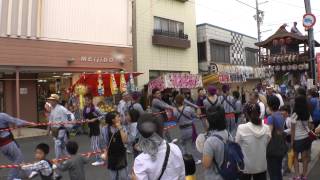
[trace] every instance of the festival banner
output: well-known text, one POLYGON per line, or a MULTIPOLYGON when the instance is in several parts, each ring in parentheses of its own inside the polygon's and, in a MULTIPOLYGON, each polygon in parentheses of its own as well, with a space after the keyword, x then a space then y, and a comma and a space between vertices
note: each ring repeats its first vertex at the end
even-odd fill
POLYGON ((120 75, 120 92, 123 93, 127 92, 127 86, 126 81, 123 70, 120 75))

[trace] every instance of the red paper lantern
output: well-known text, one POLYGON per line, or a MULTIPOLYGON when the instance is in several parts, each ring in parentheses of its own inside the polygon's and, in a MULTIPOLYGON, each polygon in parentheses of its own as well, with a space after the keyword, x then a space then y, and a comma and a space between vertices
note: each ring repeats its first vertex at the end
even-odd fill
POLYGON ((283 38, 279 40, 280 45, 284 45, 285 43, 285 38, 284 40, 283 38))
POLYGON ((287 37, 286 40, 286 44, 288 44, 288 45, 292 43, 292 38, 291 37, 287 37))
POLYGON ((277 39, 274 39, 273 42, 273 46, 278 46, 279 42, 277 39))

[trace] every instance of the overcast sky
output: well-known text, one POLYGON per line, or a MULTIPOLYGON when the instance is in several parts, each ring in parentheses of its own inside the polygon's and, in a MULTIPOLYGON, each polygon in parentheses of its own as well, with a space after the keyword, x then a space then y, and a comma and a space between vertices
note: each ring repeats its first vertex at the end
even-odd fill
MULTIPOLYGON (((256 22, 253 17, 255 13, 254 9, 240 3, 235 0, 195 0, 196 8, 197 20, 197 24, 208 23, 229 29, 238 32, 252 36, 257 38, 257 29, 256 22)), ((275 32, 283 23, 287 23, 289 25, 288 30, 291 28, 293 22, 296 21, 298 22, 300 31, 305 33, 304 29, 302 26, 302 18, 305 13, 304 4, 304 0, 259 0, 259 2, 264 4, 260 4, 260 10, 264 11, 265 16, 264 21, 262 27, 262 31, 269 31, 262 34, 262 39, 266 38, 275 32), (269 1, 266 3, 262 2, 269 1)), ((320 0, 311 0, 311 4, 313 9, 313 14, 318 17, 315 27, 315 38, 320 42, 320 0)), ((243 2, 255 7, 255 0, 240 0, 243 2)))

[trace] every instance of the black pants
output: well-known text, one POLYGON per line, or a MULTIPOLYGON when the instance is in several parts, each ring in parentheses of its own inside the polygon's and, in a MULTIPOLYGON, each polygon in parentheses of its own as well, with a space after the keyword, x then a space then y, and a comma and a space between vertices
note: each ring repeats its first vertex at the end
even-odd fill
POLYGON ((267 157, 267 161, 268 171, 270 178, 270 180, 280 180, 284 179, 282 177, 282 162, 283 158, 281 157, 267 157))
POLYGON ((253 180, 267 180, 266 172, 261 172, 263 173, 253 174, 242 174, 240 178, 240 180, 252 180, 253 177, 253 180))

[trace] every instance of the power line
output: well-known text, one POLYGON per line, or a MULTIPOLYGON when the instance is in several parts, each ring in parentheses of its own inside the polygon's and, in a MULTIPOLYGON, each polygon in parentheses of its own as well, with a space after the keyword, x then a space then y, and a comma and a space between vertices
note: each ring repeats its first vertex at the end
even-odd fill
MULTIPOLYGON (((300 6, 295 4, 289 3, 283 1, 277 0, 272 0, 272 1, 283 4, 293 7, 305 9, 305 7, 304 6, 300 6)), ((315 11, 320 11, 320 9, 311 9, 315 11)))
MULTIPOLYGON (((200 6, 209 10, 211 10, 211 14, 212 13, 223 15, 230 15, 230 13, 225 12, 218 9, 213 9, 215 8, 208 7, 208 5, 200 4, 202 3, 197 3, 193 1, 187 1, 187 3, 189 3, 193 4, 197 6, 200 6)), ((232 22, 238 20, 243 20, 241 16, 232 16, 234 17, 230 17, 230 18, 223 21, 227 22, 232 22)))
MULTIPOLYGON (((267 27, 272 26, 281 25, 285 23, 290 23, 302 21, 302 17, 295 17, 297 18, 288 19, 280 21, 275 22, 271 22, 268 24, 262 25, 267 27)), ((320 17, 320 15, 318 16, 315 17, 320 17)))
POLYGON ((237 1, 239 3, 249 7, 255 10, 256 10, 256 7, 250 5, 246 3, 239 0, 234 0, 237 1))

